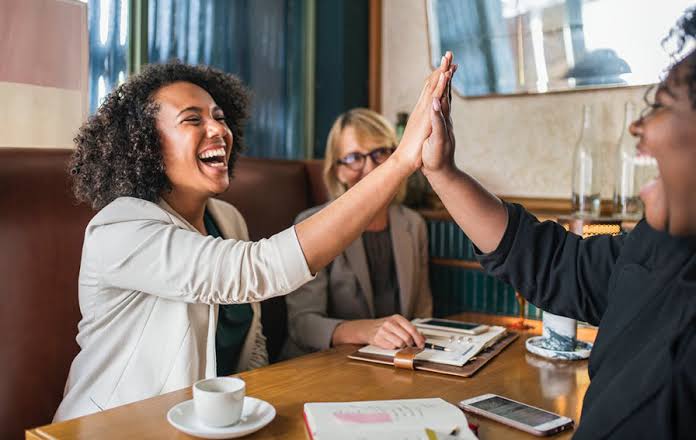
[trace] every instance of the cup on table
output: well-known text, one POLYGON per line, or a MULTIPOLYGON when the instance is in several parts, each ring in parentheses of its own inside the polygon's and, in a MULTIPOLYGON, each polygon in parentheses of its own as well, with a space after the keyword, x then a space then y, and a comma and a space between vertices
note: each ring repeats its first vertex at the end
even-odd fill
POLYGON ((543 335, 545 348, 558 351, 574 351, 576 347, 577 320, 552 314, 544 311, 543 316, 543 335))
POLYGON ((193 392, 194 410, 197 418, 204 424, 213 427, 222 427, 232 425, 239 421, 242 413, 246 388, 244 381, 238 378, 230 377, 218 377, 216 378, 204 379, 197 382, 193 385, 193 392))

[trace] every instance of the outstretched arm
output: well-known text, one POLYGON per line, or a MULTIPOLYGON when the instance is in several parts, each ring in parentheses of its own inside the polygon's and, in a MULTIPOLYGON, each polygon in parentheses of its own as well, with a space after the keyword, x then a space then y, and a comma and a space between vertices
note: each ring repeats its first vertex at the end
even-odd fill
POLYGON ((440 98, 433 96, 431 107, 432 135, 423 147, 423 172, 454 220, 477 247, 485 253, 495 250, 504 234, 507 224, 507 212, 501 201, 472 177, 458 169, 454 162, 455 141, 450 113, 451 101, 451 85, 448 81, 446 92, 440 98))
POLYGON ((603 236, 585 240, 567 232, 559 225, 553 222, 540 223, 519 205, 505 205, 470 176, 456 168, 454 161, 454 137, 450 115, 450 96, 449 89, 443 98, 432 101, 432 135, 423 149, 423 168, 425 174, 454 219, 472 241, 484 254, 478 258, 488 272, 513 286, 535 305, 551 312, 596 323, 600 320, 608 303, 609 280, 623 244, 623 238, 603 236))
POLYGON ((315 273, 326 265, 362 233, 377 212, 391 201, 398 189, 401 182, 421 166, 421 152, 423 144, 430 134, 431 130, 430 104, 434 98, 438 99, 443 95, 450 73, 451 53, 442 58, 441 66, 428 77, 412 113, 399 146, 393 155, 348 191, 325 208, 311 217, 296 225, 296 233, 311 272, 315 273))

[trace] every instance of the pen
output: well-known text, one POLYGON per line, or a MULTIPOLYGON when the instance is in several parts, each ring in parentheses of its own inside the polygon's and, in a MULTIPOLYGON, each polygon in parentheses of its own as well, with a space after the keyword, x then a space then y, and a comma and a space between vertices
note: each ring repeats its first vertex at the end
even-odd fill
POLYGON ((451 352, 452 350, 446 347, 439 345, 434 344, 429 342, 425 342, 424 347, 430 349, 436 350, 443 351, 451 352))

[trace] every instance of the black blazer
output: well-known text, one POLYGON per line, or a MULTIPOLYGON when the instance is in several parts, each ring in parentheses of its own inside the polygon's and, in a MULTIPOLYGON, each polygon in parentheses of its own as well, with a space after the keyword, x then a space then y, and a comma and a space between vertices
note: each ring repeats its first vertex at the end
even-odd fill
POLYGON ((575 433, 575 439, 625 438, 640 439, 696 438, 696 239, 678 238, 652 228, 642 220, 630 234, 616 237, 600 236, 584 239, 567 232, 555 222, 541 223, 519 205, 507 204, 509 219, 507 229, 498 248, 490 254, 478 256, 482 265, 492 274, 511 284, 536 306, 553 313, 585 321, 600 326, 589 362, 590 385, 585 396, 581 421, 575 433))

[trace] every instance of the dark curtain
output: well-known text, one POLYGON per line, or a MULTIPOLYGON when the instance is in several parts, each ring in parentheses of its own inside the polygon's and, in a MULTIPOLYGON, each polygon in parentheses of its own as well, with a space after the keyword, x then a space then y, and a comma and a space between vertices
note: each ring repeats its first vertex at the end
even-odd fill
POLYGON ((150 0, 148 14, 148 62, 165 62, 175 57, 189 64, 207 64, 240 76, 253 92, 251 117, 248 124, 246 138, 249 156, 285 158, 303 158, 305 150, 303 131, 304 90, 302 86, 303 78, 303 12, 301 0, 150 0))

